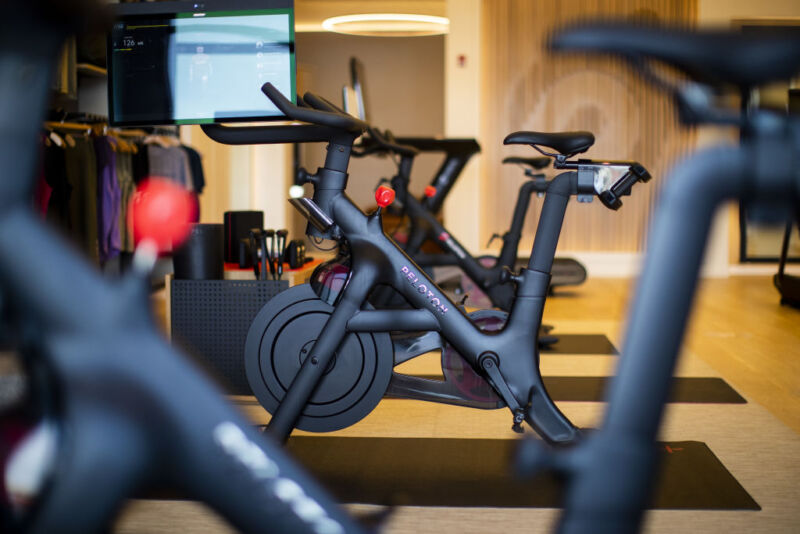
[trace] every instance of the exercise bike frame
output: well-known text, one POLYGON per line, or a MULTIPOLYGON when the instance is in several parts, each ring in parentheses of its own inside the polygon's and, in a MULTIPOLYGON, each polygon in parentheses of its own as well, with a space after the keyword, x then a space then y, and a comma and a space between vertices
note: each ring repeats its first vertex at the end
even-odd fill
POLYGON ((402 246, 405 252, 418 264, 426 268, 438 266, 457 266, 490 297, 493 304, 503 310, 510 311, 514 300, 515 288, 505 277, 504 271, 514 268, 517 260, 517 252, 532 194, 546 194, 548 183, 542 174, 535 175, 520 186, 509 230, 502 236, 503 244, 494 264, 490 268, 481 264, 480 259, 471 255, 461 244, 439 221, 432 211, 422 202, 408 191, 408 177, 401 172, 392 179, 392 185, 399 194, 405 214, 409 217, 410 224, 407 242, 402 246), (428 240, 436 242, 444 253, 434 254, 422 252, 420 247, 428 240))
MULTIPOLYGON (((505 276, 504 271, 516 268, 518 248, 531 197, 535 193, 542 195, 546 192, 547 184, 543 174, 525 171, 530 180, 523 183, 519 190, 509 229, 500 237, 503 243, 498 256, 475 257, 446 229, 436 216, 444 199, 467 161, 458 159, 459 165, 447 163, 454 157, 449 154, 432 181, 433 194, 419 199, 409 192, 410 168, 415 154, 401 155, 398 173, 390 181, 397 194, 400 207, 397 211, 408 217, 409 223, 408 237, 401 247, 416 263, 426 270, 439 266, 457 266, 488 296, 494 306, 509 312, 514 300, 515 289, 505 276), (425 253, 422 249, 423 244, 429 241, 435 243, 440 248, 441 253, 425 253), (481 263, 482 258, 495 260, 489 267, 481 263), (445 187, 441 192, 438 187, 445 187)), ((397 138, 397 144, 409 142, 409 146, 418 150, 432 150, 440 144, 449 140, 427 140, 420 138, 397 138)), ((466 145, 469 140, 452 140, 457 146, 466 145)), ((591 196, 586 199, 579 195, 578 201, 591 200, 591 196)), ((466 152, 467 156, 471 156, 472 152, 466 152)))
MULTIPOLYGON (((312 178, 314 196, 307 204, 322 215, 312 218, 307 230, 309 236, 347 242, 351 257, 350 276, 331 315, 280 402, 268 426, 270 432, 280 439, 288 438, 343 339, 350 332, 437 331, 477 371, 485 377, 513 413, 515 430, 524 420, 548 442, 563 444, 575 441, 580 433, 556 406, 547 393, 539 371, 538 330, 549 285, 550 272, 569 196, 596 194, 593 177, 585 175, 586 169, 561 173, 549 182, 528 266, 518 275, 508 274, 517 285, 516 298, 503 330, 495 332, 484 332, 439 289, 429 276, 383 231, 380 209, 368 217, 345 194, 348 164, 354 140, 362 131, 349 125, 350 131, 329 132, 326 161, 312 178), (377 285, 388 285, 405 297, 414 309, 378 310, 362 309, 372 291, 377 285)), ((302 139, 301 126, 233 128, 220 125, 203 125, 203 131, 213 139, 225 143, 280 143, 302 139)), ((313 111, 296 107, 268 83, 261 89, 287 117, 312 123, 320 112, 323 120, 336 114, 330 111, 313 111)), ((391 394, 411 394, 414 398, 444 402, 436 393, 424 394, 431 381, 406 376, 404 382, 389 389, 391 394)), ((311 135, 305 141, 319 141, 321 136, 311 135)))
MULTIPOLYGON (((537 238, 531 263, 519 276, 517 295, 505 328, 497 334, 488 334, 480 330, 459 306, 452 302, 435 284, 383 231, 380 212, 367 216, 344 193, 343 170, 331 169, 329 160, 324 166, 317 174, 321 196, 315 193, 314 200, 335 223, 339 238, 347 241, 352 263, 350 279, 340 295, 334 311, 272 418, 269 428, 277 437, 287 437, 340 343, 348 332, 434 331, 439 333, 476 369, 484 370, 493 363, 499 371, 502 380, 488 380, 515 414, 517 424, 525 419, 545 438, 553 442, 573 441, 578 432, 552 402, 545 389, 538 368, 537 332, 549 283, 549 271, 559 235, 537 238), (363 306, 371 292, 377 285, 388 285, 404 296, 415 310, 363 310, 363 306), (342 185, 337 194, 331 195, 332 188, 326 186, 337 180, 342 185)), ((577 173, 569 172, 553 180, 547 194, 540 227, 560 228, 569 196, 577 190, 577 173)), ((389 386, 388 394, 442 402, 441 394, 423 394, 433 381, 406 376, 403 381, 389 386)), ((340 152, 334 147, 329 147, 328 154, 340 152)))
POLYGON ((714 83, 736 85, 742 93, 749 83, 755 86, 793 74, 800 63, 800 39, 783 36, 760 37, 709 31, 671 56, 661 54, 657 47, 648 49, 647 39, 660 44, 695 36, 683 29, 660 32, 657 27, 640 28, 610 23, 577 25, 551 37, 550 48, 563 51, 605 53, 628 61, 659 87, 673 94, 683 123, 735 126, 743 131, 739 146, 722 145, 700 151, 674 168, 662 191, 649 236, 649 245, 631 309, 621 357, 607 393, 608 406, 600 429, 570 451, 549 452, 529 440, 524 461, 529 467, 554 469, 566 478, 564 509, 557 528, 560 534, 633 534, 639 529, 654 486, 657 457, 655 443, 693 301, 711 223, 717 208, 730 199, 754 201, 767 207, 796 206, 800 201, 800 121, 768 111, 755 111, 746 117, 724 107, 717 107, 708 96, 713 88, 698 80, 677 85, 655 75, 649 62, 664 63, 694 80, 719 66, 714 83), (738 58, 746 57, 750 71, 706 51, 724 51, 738 58), (731 53, 728 46, 733 41, 743 47, 731 53))
POLYGON ((148 272, 137 250, 133 271, 121 280, 107 280, 34 213, 30 201, 38 164, 37 147, 50 93, 55 61, 65 38, 94 16, 102 22, 105 5, 88 1, 25 1, 12 2, 0 26, 0 161, 5 169, 0 184, 0 303, 14 320, 15 332, 25 348, 23 366, 40 371, 30 375, 32 391, 44 393, 51 408, 42 417, 56 428, 56 449, 53 468, 26 513, 12 519, 0 510, 2 532, 85 534, 107 531, 124 500, 148 485, 173 488, 209 505, 241 532, 330 534, 359 533, 365 531, 271 440, 259 432, 238 410, 225 401, 219 388, 169 345, 154 325, 150 309, 148 272))

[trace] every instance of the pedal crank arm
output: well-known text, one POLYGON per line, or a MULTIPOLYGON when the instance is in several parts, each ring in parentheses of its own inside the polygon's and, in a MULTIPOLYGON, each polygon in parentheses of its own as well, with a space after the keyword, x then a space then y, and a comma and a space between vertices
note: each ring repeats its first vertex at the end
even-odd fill
POLYGON ((443 346, 443 340, 438 332, 433 331, 422 334, 418 333, 397 333, 392 335, 392 340, 394 348, 394 366, 398 365, 413 358, 429 352, 442 350, 443 346))
POLYGON ((387 390, 384 396, 386 398, 397 398, 419 400, 482 409, 498 409, 505 405, 501 402, 486 402, 468 398, 454 386, 446 381, 434 380, 397 373, 393 373, 387 390))
POLYGON ((516 398, 499 370, 499 360, 496 354, 489 352, 482 354, 479 358, 479 364, 490 380, 493 386, 504 400, 506 404, 512 412, 514 417, 512 426, 512 430, 518 433, 523 433, 521 424, 525 419, 525 411, 516 398))

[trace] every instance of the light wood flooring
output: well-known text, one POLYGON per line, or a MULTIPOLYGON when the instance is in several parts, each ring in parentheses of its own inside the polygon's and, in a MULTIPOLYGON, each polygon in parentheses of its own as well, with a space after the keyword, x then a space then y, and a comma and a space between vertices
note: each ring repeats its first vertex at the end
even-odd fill
MULTIPOLYGON (((724 279, 706 279, 701 281, 684 347, 707 363, 747 398, 760 404, 796 432, 800 434, 800 310, 778 305, 779 298, 770 277, 743 276, 724 279)), ((565 288, 559 297, 548 299, 545 310, 545 321, 573 320, 598 321, 606 320, 624 322, 629 299, 634 289, 635 281, 618 279, 589 279, 584 285, 569 290, 565 288)))
MULTIPOLYGON (((705 442, 760 506, 760 511, 657 510, 648 512, 644 532, 657 534, 695 532, 749 532, 800 533, 800 380, 800 311, 778 306, 778 296, 767 276, 704 280, 701 285, 677 374, 683 376, 722 376, 750 402, 746 404, 669 404, 660 438, 667 440, 696 440, 705 442)), ((478 411, 443 405, 386 399, 360 423, 335 433, 342 436, 498 438, 514 439, 505 410, 478 411)), ((542 533, 551 532, 558 510, 539 508, 484 508, 398 507, 383 531, 391 534, 426 532, 449 533, 542 533)), ((621 349, 627 306, 634 284, 631 280, 594 279, 547 301, 545 319, 563 333, 604 333, 621 349)), ((198 503, 183 501, 130 501, 113 531, 117 534, 176 534, 185 532, 219 534, 232 532, 216 515, 198 503)), ((613 373, 616 356, 542 356, 542 374, 602 376, 613 373)), ((603 403, 573 402, 559 406, 576 425, 590 427, 598 423, 604 407, 603 403)), ((434 371, 438 359, 423 357, 409 362, 419 373, 434 371)), ((258 405, 241 407, 257 423, 265 423, 269 416, 258 405)), ((349 505, 350 511, 364 506, 349 505)), ((155 307, 163 306, 163 296, 155 307)))

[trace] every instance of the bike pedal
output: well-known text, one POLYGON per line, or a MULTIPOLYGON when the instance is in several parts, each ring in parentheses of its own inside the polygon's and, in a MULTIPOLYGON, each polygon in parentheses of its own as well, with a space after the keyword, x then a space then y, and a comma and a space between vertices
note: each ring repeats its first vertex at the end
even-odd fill
POLYGON ((524 430, 521 424, 524 420, 524 411, 517 409, 519 410, 515 410, 514 415, 512 427, 512 431, 519 434, 523 434, 524 430))

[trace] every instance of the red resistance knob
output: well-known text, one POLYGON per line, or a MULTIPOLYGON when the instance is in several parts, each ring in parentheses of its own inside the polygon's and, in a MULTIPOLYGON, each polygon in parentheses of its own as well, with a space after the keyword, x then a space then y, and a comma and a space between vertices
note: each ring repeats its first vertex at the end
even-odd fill
POLYGON ((187 237, 191 227, 189 223, 195 216, 195 207, 191 193, 181 186, 171 181, 164 179, 152 178, 141 183, 132 197, 129 212, 133 218, 134 240, 137 245, 143 239, 152 239, 162 252, 180 243, 187 237))
POLYGON ((433 185, 429 185, 425 187, 424 192, 425 196, 429 198, 432 197, 436 195, 437 191, 436 187, 432 186, 433 185))
POLYGON ((394 201, 395 197, 395 191, 388 187, 384 186, 380 186, 376 191, 375 196, 376 202, 380 208, 384 208, 390 205, 394 201))

